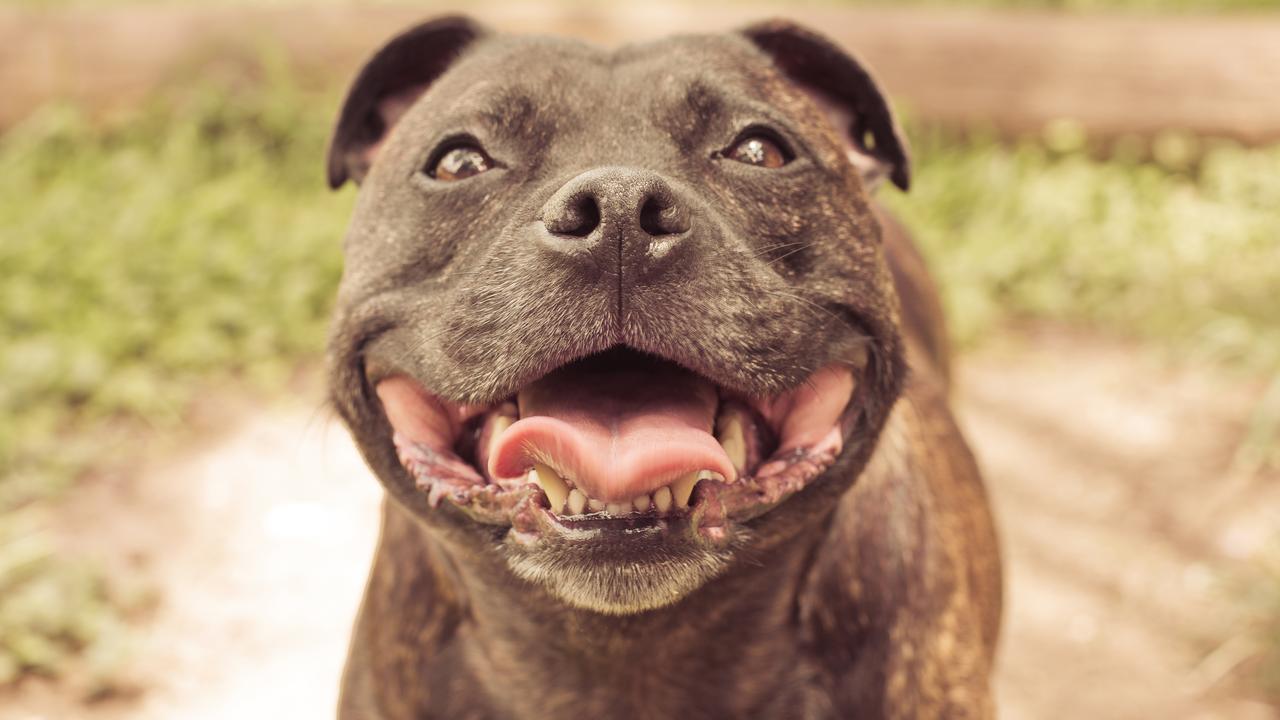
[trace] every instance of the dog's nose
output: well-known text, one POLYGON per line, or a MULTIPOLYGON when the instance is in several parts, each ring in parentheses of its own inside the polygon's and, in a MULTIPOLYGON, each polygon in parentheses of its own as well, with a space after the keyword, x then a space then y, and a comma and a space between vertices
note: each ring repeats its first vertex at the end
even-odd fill
POLYGON ((542 209, 541 220, 549 233, 563 239, 580 238, 593 244, 612 244, 611 239, 620 244, 625 257, 628 247, 650 253, 665 247, 690 229, 689 212, 669 183, 656 173, 639 169, 620 167, 604 167, 582 173, 568 182, 553 195, 542 209))

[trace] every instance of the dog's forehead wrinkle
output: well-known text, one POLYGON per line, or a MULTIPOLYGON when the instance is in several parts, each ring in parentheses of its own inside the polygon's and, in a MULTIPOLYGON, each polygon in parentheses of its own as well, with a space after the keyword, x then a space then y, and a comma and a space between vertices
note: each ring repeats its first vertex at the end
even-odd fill
POLYGON ((495 120, 503 118, 502 100, 533 99, 539 115, 554 115, 556 120, 548 122, 560 129, 586 124, 595 131, 610 130, 604 143, 626 132, 637 135, 671 123, 679 112, 688 123, 717 113, 730 95, 759 99, 757 78, 762 61, 719 35, 677 37, 608 51, 574 41, 542 38, 512 38, 486 45, 486 51, 468 57, 449 79, 456 83, 473 84, 462 91, 457 102, 464 106, 488 97, 489 111, 495 120), (577 115, 586 111, 596 119, 586 123, 577 115), (728 62, 722 55, 727 51, 734 55, 728 62), (518 73, 509 72, 511 67, 521 68, 518 73))

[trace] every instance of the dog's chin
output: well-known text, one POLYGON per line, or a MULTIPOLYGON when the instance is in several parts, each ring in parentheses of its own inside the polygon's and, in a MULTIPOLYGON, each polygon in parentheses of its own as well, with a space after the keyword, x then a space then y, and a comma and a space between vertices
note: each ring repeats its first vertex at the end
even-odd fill
POLYGON ((610 615, 630 615, 656 609, 678 602, 723 572, 732 559, 732 550, 690 543, 672 543, 664 540, 662 530, 655 530, 650 537, 639 536, 628 539, 629 548, 588 538, 547 540, 529 543, 509 534, 502 550, 509 568, 517 577, 538 585, 570 607, 610 615))

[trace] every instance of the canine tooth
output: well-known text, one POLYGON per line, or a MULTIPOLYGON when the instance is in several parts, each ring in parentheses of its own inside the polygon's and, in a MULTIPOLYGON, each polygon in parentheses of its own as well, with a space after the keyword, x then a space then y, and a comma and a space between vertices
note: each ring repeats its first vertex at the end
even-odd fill
POLYGON ((538 484, 546 494, 553 512, 559 513, 564 506, 569 494, 569 488, 562 478, 551 468, 540 463, 536 463, 530 473, 530 480, 538 484))
POLYGON ((742 418, 740 413, 732 411, 718 419, 717 439, 728 456, 730 461, 740 473, 745 467, 746 461, 746 444, 742 418))
POLYGON ((509 428, 514 422, 514 418, 504 415, 498 415, 493 420, 488 442, 488 454, 491 458, 495 453, 494 452, 499 436, 509 428))
POLYGON ((579 515, 583 513, 587 503, 587 498, 583 492, 575 488, 569 493, 567 502, 570 515, 579 515))
POLYGON ((672 502, 672 493, 670 487, 664 486, 655 492, 653 496, 654 504, 659 513, 665 513, 670 509, 672 502))
POLYGON ((689 499, 695 486, 699 480, 700 473, 695 471, 687 474, 674 482, 671 486, 671 491, 676 508, 684 509, 688 507, 689 499))
POLYGON ((635 497, 632 501, 632 506, 639 512, 643 512, 649 509, 650 505, 650 496, 646 494, 635 497))
POLYGON ((630 510, 629 505, 622 503, 607 503, 606 508, 607 512, 611 515, 619 516, 627 514, 630 510))
POLYGON ((587 507, 593 512, 600 512, 606 509, 607 505, 603 501, 593 498, 587 498, 587 507))

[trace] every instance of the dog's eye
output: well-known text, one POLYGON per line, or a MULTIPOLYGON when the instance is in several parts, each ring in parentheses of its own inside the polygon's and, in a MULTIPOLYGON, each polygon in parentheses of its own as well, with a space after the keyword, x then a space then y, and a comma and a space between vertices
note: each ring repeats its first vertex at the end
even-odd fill
POLYGON ((752 134, 741 139, 726 153, 727 157, 737 161, 766 168, 777 168, 786 164, 791 159, 788 153, 776 140, 761 134, 752 134))
POLYGON ((490 157, 480 148, 474 145, 461 145, 453 148, 441 155, 430 169, 429 174, 436 179, 446 181, 453 181, 462 180, 482 173, 492 168, 494 163, 490 157))

